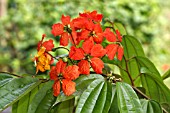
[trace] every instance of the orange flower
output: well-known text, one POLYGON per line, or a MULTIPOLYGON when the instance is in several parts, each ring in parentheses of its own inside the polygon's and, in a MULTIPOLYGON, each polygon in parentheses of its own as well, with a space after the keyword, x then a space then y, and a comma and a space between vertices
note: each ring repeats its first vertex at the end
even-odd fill
POLYGON ((102 74, 102 69, 104 68, 104 64, 102 60, 100 58, 94 57, 91 59, 91 65, 94 71, 98 74, 102 74))
POLYGON ((62 89, 65 95, 69 96, 75 92, 76 91, 75 86, 76 88, 76 84, 72 81, 67 79, 63 79, 62 82, 62 89))
POLYGON ((89 75, 90 73, 90 69, 89 62, 86 60, 81 60, 78 64, 80 73, 82 74, 89 75))
POLYGON ((35 63, 36 69, 36 73, 38 73, 39 69, 42 73, 43 72, 50 69, 50 65, 52 60, 52 58, 49 54, 45 53, 45 47, 41 47, 41 48, 38 52, 37 56, 35 56, 35 63))

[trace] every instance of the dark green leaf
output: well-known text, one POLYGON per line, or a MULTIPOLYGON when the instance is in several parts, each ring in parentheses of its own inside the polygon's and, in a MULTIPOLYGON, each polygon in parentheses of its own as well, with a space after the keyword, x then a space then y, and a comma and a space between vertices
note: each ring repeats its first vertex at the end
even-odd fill
POLYGON ((117 94, 118 104, 119 109, 121 113, 143 113, 143 111, 142 111, 140 102, 135 92, 130 85, 129 85, 125 83, 117 82, 116 85, 117 94))
MULTIPOLYGON (((135 38, 134 37, 125 35, 123 38, 122 44, 124 48, 124 57, 120 63, 120 65, 119 66, 123 69, 120 69, 120 72, 123 78, 126 83, 132 84, 131 82, 130 75, 132 79, 135 79, 139 74, 139 69, 138 64, 136 60, 137 59, 132 59, 133 57, 140 56, 145 56, 144 53, 143 49, 139 41, 135 38), (128 71, 130 73, 125 72, 128 71), (124 71, 125 69, 126 71, 124 71)), ((137 86, 140 86, 140 78, 138 78, 135 82, 136 87, 137 86)))
POLYGON ((37 86, 37 87, 33 89, 30 93, 27 94, 15 103, 12 105, 12 113, 27 113, 29 104, 31 103, 33 95, 34 97, 35 95, 38 91, 38 87, 40 86, 37 86))
POLYGON ((139 101, 141 101, 141 104, 143 109, 143 113, 163 113, 162 110, 162 109, 159 103, 153 100, 147 100, 143 99, 139 101))
MULTIPOLYGON (((117 98, 116 85, 112 85, 112 102, 108 113, 119 113, 118 104, 117 98)), ((108 112, 104 112, 102 113, 106 113, 108 112)))
POLYGON ((42 82, 40 81, 38 81, 38 79, 30 77, 27 77, 23 78, 16 78, 7 83, 3 86, 0 89, 0 111, 1 111, 7 107, 11 105, 20 99, 29 92, 33 89, 42 82))
POLYGON ((52 106, 54 102, 55 98, 53 95, 52 87, 53 83, 53 81, 50 81, 44 84, 44 85, 38 92, 33 99, 30 105, 29 104, 28 113, 48 113, 52 106))
POLYGON ((75 98, 72 98, 72 99, 61 102, 57 104, 54 108, 54 109, 53 113, 74 113, 73 110, 74 110, 74 106, 75 98))
POLYGON ((164 80, 170 77, 170 68, 169 70, 164 73, 166 74, 163 74, 162 79, 164 80))
POLYGON ((4 73, 0 73, 0 87, 1 87, 7 83, 14 79, 14 76, 10 75, 12 74, 4 73))

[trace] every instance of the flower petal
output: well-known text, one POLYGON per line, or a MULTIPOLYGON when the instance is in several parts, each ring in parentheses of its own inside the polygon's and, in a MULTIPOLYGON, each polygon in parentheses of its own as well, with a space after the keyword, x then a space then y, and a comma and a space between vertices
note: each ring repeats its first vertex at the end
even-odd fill
POLYGON ((101 44, 97 44, 93 46, 91 50, 91 56, 96 57, 103 57, 106 53, 106 51, 101 44))
POLYGON ((63 72, 63 77, 70 80, 74 80, 79 77, 80 72, 79 71, 79 67, 76 65, 69 65, 71 66, 67 66, 63 72))
POLYGON ((90 54, 91 50, 94 45, 94 42, 92 37, 89 38, 83 42, 83 43, 82 47, 84 51, 86 54, 90 54))
POLYGON ((79 70, 81 75, 82 74, 89 75, 90 73, 90 69, 89 62, 86 60, 81 60, 78 64, 79 70))
POLYGON ((84 58, 84 53, 82 49, 81 48, 77 48, 74 46, 72 46, 69 53, 69 57, 74 60, 80 60, 84 58))
POLYGON ((64 32, 61 36, 60 41, 60 45, 65 46, 67 46, 69 42, 70 36, 67 32, 64 32))
POLYGON ((118 60, 120 60, 121 62, 124 52, 123 47, 121 46, 119 46, 118 51, 118 55, 117 56, 118 60))
POLYGON ((53 94, 54 96, 58 96, 60 93, 60 89, 61 85, 60 87, 60 81, 58 80, 54 82, 56 83, 53 84, 53 94))
POLYGON ((58 24, 53 24, 52 28, 51 33, 55 36, 61 35, 64 31, 64 26, 60 23, 56 23, 58 24))
POLYGON ((116 37, 114 33, 109 29, 111 28, 106 28, 104 32, 104 37, 106 37, 106 39, 110 42, 116 42, 116 37))
POLYGON ((104 68, 104 64, 102 60, 100 58, 94 57, 91 59, 91 63, 90 63, 94 71, 98 74, 102 74, 102 69, 104 68))
POLYGON ((76 88, 76 84, 72 81, 67 79, 63 79, 62 82, 62 89, 64 93, 66 96, 70 96, 72 94, 76 91, 75 86, 76 88))
POLYGON ((51 38, 50 40, 43 42, 42 46, 46 48, 46 51, 51 51, 52 49, 53 48, 54 48, 53 40, 51 38))
POLYGON ((107 45, 105 49, 106 49, 108 57, 110 60, 114 59, 115 56, 118 49, 118 46, 120 45, 114 44, 111 44, 107 45))
POLYGON ((70 24, 70 16, 66 16, 62 15, 61 20, 63 25, 66 25, 70 24))

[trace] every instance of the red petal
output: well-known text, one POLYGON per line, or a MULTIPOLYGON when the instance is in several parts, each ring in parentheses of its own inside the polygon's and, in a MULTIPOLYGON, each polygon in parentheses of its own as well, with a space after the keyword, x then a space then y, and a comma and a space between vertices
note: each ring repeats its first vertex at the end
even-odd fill
POLYGON ((53 40, 51 38, 50 40, 43 42, 42 46, 46 48, 46 51, 51 51, 52 49, 53 48, 54 48, 53 40))
POLYGON ((104 38, 105 36, 107 40, 111 42, 116 42, 116 37, 114 33, 109 29, 111 28, 106 28, 104 32, 104 38))
POLYGON ((90 33, 91 32, 87 30, 86 29, 82 30, 82 31, 78 33, 78 42, 82 41, 80 40, 84 40, 88 39, 88 37, 90 33))
POLYGON ((53 24, 52 28, 51 33, 55 36, 61 35, 64 31, 64 26, 60 23, 56 23, 58 24, 53 24))
POLYGON ((102 43, 103 39, 103 33, 97 33, 95 37, 93 37, 94 42, 99 43, 99 44, 102 43))
POLYGON ((65 46, 67 46, 69 42, 70 35, 66 32, 64 32, 61 36, 60 41, 60 45, 65 46))
POLYGON ((86 54, 90 54, 91 50, 94 45, 94 42, 92 37, 89 38, 83 42, 83 43, 82 47, 84 51, 86 54))
POLYGON ((98 57, 102 57, 106 54, 106 50, 102 48, 104 47, 100 44, 97 44, 93 46, 91 50, 91 56, 98 57))
POLYGON ((96 24, 95 23, 94 28, 95 33, 102 33, 103 32, 100 24, 96 24))
POLYGON ((74 60, 80 60, 84 58, 84 53, 82 49, 81 48, 77 48, 74 46, 72 46, 69 53, 69 57, 74 60))
POLYGON ((56 68, 57 67, 53 66, 52 67, 49 74, 50 75, 50 79, 53 80, 58 80, 58 73, 56 72, 56 68))
POLYGON ((66 16, 62 15, 61 20, 63 25, 66 25, 70 24, 70 16, 66 16))
POLYGON ((64 62, 60 59, 56 64, 56 73, 59 74, 63 73, 64 70, 67 64, 67 63, 64 62))
POLYGON ((122 37, 119 31, 120 30, 116 30, 117 37, 120 42, 122 42, 122 37))
POLYGON ((102 74, 102 69, 104 68, 104 64, 102 60, 100 58, 94 57, 91 59, 91 63, 90 63, 94 71, 98 74, 102 74))
POLYGON ((66 96, 70 96, 72 94, 76 91, 75 86, 76 88, 76 85, 73 81, 65 79, 63 79, 62 82, 62 89, 64 93, 66 96))
POLYGON ((54 96, 58 96, 60 93, 60 81, 59 80, 55 81, 55 83, 53 85, 53 94, 54 96))
POLYGON ((110 60, 114 59, 115 56, 118 49, 118 46, 120 45, 114 44, 111 44, 107 45, 105 49, 106 49, 108 57, 110 60))
POLYGON ((76 65, 71 65, 73 66, 69 65, 71 66, 67 66, 63 72, 63 77, 70 80, 74 80, 79 77, 80 72, 79 71, 78 69, 80 68, 76 65))
POLYGON ((90 69, 89 62, 86 60, 81 60, 78 64, 79 70, 81 75, 82 74, 89 75, 90 73, 90 69))
POLYGON ((119 46, 118 51, 118 55, 117 56, 118 60, 120 60, 121 62, 124 52, 123 47, 119 46))

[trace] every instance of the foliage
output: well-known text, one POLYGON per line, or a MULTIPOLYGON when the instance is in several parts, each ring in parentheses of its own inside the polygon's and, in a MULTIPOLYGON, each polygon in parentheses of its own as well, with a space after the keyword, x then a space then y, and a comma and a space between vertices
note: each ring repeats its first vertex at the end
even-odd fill
MULTIPOLYGON (((69 21, 68 16, 62 16, 62 24, 60 23, 54 24, 52 28, 52 33, 56 38, 60 38, 60 45, 66 46, 68 44, 66 40, 61 41, 63 37, 59 37, 65 34, 63 33, 68 33, 67 37, 71 42, 72 46, 67 48, 64 47, 54 48, 53 41, 48 40, 44 41, 45 34, 42 36, 42 40, 38 43, 37 52, 38 52, 34 60, 36 62, 37 72, 48 70, 45 66, 52 65, 51 58, 54 58, 58 60, 55 67, 52 67, 49 73, 50 77, 38 76, 39 75, 31 76, 29 75, 21 76, 8 73, 0 73, 0 111, 4 110, 7 106, 12 105, 12 113, 74 113, 72 112, 79 113, 114 113, 112 112, 121 113, 153 113, 155 112, 160 113, 164 112, 166 113, 170 112, 170 89, 165 85, 159 72, 152 62, 147 58, 139 41, 135 37, 128 35, 126 31, 120 23, 115 24, 110 21, 105 21, 103 29, 103 35, 106 39, 101 42, 95 40, 97 34, 93 34, 90 32, 87 39, 83 37, 83 42, 76 43, 74 31, 81 33, 83 29, 78 27, 85 21, 81 21, 82 23, 76 24, 69 21), (63 48, 69 51, 69 55, 60 56, 53 56, 57 54, 50 54, 50 52, 55 52, 59 49, 64 49, 63 48), (93 69, 89 70, 90 67, 86 66, 81 68, 82 65, 77 65, 82 61, 87 60, 93 69), (76 90, 74 91, 73 84, 66 83, 67 86, 63 87, 65 79, 76 83, 76 90), (85 47, 85 43, 93 37, 94 44, 91 49, 87 49, 91 43, 90 41, 85 47), (113 44, 118 45, 116 49, 110 50, 108 46, 113 44), (103 67, 102 63, 93 58, 101 59, 105 67, 103 67), (81 50, 85 51, 87 56, 85 57, 81 50), (62 92, 60 89, 57 85, 62 85, 62 92), (124 52, 119 50, 120 47, 123 48, 124 52), (95 49, 97 44, 99 49, 95 49), (111 53, 116 53, 113 57, 111 53), (60 27, 63 31, 59 31, 60 27), (99 45, 104 46, 104 49, 99 45), (45 57, 50 58, 51 59, 46 59, 45 57), (76 31, 74 28, 76 25, 76 31), (114 36, 116 37, 114 41, 114 36)), ((88 12, 82 14, 81 19, 87 18, 86 24, 99 24, 101 15, 97 13, 95 16, 88 12), (99 18, 95 18, 96 15, 99 18), (88 23, 89 21, 93 23, 88 23)), ((162 77, 165 78, 169 76, 169 71, 162 77)), ((89 27, 87 25, 83 30, 89 27)), ((92 27, 88 28, 91 30, 92 27)))

